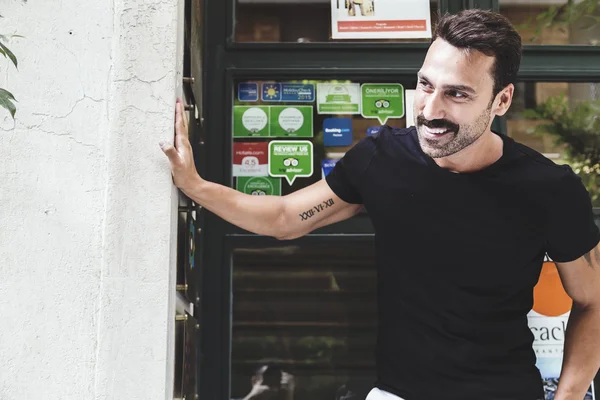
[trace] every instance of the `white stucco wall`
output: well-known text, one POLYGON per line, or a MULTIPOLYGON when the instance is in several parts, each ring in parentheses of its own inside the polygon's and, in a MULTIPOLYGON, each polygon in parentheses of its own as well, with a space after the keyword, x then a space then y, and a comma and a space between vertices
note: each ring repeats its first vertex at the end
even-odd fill
POLYGON ((63 399, 169 399, 172 391, 172 365, 176 200, 166 160, 157 143, 172 136, 174 96, 180 92, 182 1, 172 0, 46 0, 42 1, 4 0, 0 9, 0 34, 21 34, 25 39, 13 39, 9 45, 19 60, 19 71, 0 59, 0 86, 11 91, 19 101, 15 122, 4 110, 0 110, 0 361, 0 399, 63 399))

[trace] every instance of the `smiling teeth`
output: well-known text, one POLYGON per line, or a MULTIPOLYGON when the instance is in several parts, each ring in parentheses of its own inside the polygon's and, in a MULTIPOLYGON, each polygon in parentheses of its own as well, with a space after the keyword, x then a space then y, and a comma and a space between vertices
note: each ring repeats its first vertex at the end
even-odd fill
POLYGON ((448 129, 438 129, 440 128, 436 129, 428 128, 428 130, 432 133, 439 134, 444 133, 448 131, 448 129))

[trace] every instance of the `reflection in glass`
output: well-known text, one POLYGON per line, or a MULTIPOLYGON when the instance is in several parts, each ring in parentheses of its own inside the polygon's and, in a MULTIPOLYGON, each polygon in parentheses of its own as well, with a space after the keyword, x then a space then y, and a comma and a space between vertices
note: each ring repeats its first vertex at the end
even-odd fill
POLYGON ((600 2, 593 0, 570 1, 566 0, 525 1, 519 0, 500 0, 500 12, 508 18, 515 26, 522 37, 524 44, 575 45, 600 45, 600 2))
POLYGON ((292 392, 294 400, 334 400, 337 393, 352 390, 357 393, 368 391, 374 383, 374 352, 377 316, 376 307, 376 275, 373 242, 367 242, 253 249, 236 249, 233 255, 233 308, 231 398, 242 398, 252 391, 253 384, 261 380, 271 391, 255 398, 289 399, 292 392))
POLYGON ((508 135, 540 152, 559 164, 569 164, 582 179, 590 194, 595 207, 600 206, 600 117, 600 83, 546 83, 521 82, 516 85, 515 97, 507 118, 508 135))

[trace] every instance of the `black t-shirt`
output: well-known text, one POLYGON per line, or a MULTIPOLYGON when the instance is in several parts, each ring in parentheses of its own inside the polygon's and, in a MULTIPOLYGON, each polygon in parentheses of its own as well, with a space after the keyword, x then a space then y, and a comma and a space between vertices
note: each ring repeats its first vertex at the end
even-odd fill
POLYGON ((532 346, 533 336, 528 326, 527 315, 533 304, 533 288, 537 282, 546 252, 555 261, 573 261, 589 251, 600 241, 600 232, 594 223, 590 198, 579 177, 567 166, 559 166, 533 150, 503 135, 503 156, 488 168, 472 173, 454 173, 437 165, 419 146, 416 128, 396 129, 384 126, 377 135, 364 138, 350 150, 326 178, 331 189, 344 201, 364 205, 374 225, 378 268, 378 302, 379 322, 377 352, 378 387, 409 400, 534 400, 543 398, 541 378, 532 346))

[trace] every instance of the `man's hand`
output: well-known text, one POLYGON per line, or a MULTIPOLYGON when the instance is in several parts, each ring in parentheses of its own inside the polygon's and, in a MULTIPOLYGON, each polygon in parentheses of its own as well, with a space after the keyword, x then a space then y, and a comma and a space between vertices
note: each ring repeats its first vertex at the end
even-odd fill
POLYGON ((265 385, 263 385, 263 379, 262 377, 258 377, 254 383, 253 383, 251 391, 245 396, 243 400, 252 400, 256 397, 258 397, 267 391, 270 390, 269 386, 265 385))
POLYGON ((167 142, 160 142, 159 145, 168 158, 170 162, 174 184, 179 188, 185 192, 189 188, 193 187, 202 181, 196 170, 191 146, 188 136, 188 122, 184 107, 182 100, 178 98, 176 103, 175 114, 175 147, 167 142))

